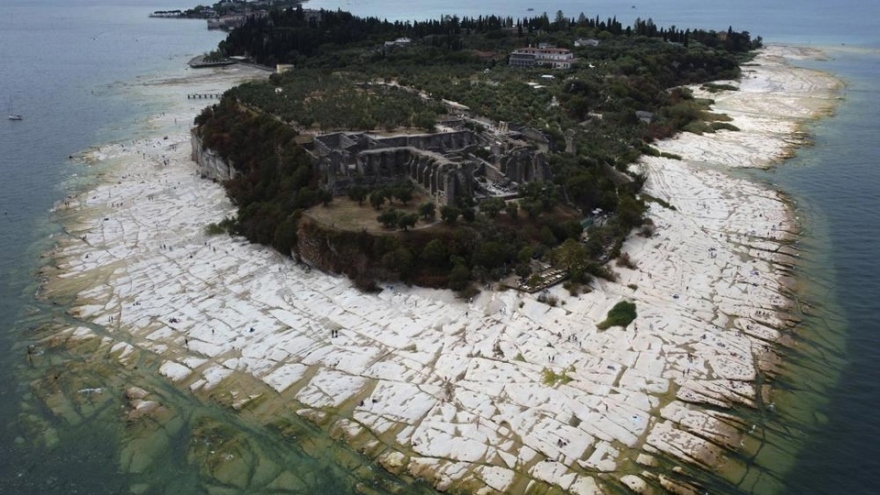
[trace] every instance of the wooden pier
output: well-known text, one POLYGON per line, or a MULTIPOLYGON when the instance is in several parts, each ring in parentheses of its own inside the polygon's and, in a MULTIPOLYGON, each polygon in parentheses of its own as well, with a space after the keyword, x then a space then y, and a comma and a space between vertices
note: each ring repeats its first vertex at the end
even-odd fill
POLYGON ((222 93, 195 93, 191 94, 187 94, 187 99, 219 99, 222 97, 222 93))

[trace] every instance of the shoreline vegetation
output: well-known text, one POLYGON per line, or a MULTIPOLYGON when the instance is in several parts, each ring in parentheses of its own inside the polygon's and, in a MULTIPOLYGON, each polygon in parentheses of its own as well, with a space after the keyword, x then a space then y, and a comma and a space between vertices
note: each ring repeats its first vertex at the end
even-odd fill
MULTIPOLYGON (((724 172, 727 167, 769 167, 800 146, 805 122, 833 111, 840 82, 823 73, 791 67, 785 60, 817 55, 805 49, 769 46, 744 69, 741 78, 688 87, 696 98, 712 98, 711 112, 726 114, 737 131, 680 134, 651 143, 657 151, 623 164, 617 172, 644 176, 642 216, 654 225, 650 236, 628 236, 618 246, 623 263, 611 263, 615 278, 594 278, 577 297, 559 285, 540 293, 484 289, 463 301, 447 291, 383 282, 377 294, 363 293, 345 278, 312 270, 238 236, 208 235, 206 227, 237 215, 222 186, 202 179, 190 160, 190 132, 181 123, 194 119, 198 110, 180 103, 182 95, 227 88, 254 74, 235 66, 145 86, 144 90, 168 101, 168 110, 151 122, 162 132, 150 139, 101 147, 86 154, 87 160, 111 165, 102 184, 57 206, 69 236, 59 239, 51 267, 43 269, 42 298, 65 302, 75 325, 60 322, 47 329, 28 359, 48 359, 60 348, 81 352, 80 367, 94 360, 113 362, 133 375, 141 365, 201 399, 247 414, 254 424, 270 429, 288 414, 306 419, 402 478, 425 480, 438 489, 468 492, 601 494, 625 488, 640 493, 725 493, 763 481, 755 493, 773 493, 775 471, 761 463, 762 430, 773 422, 773 377, 779 372, 778 351, 798 328, 788 311, 794 294, 787 283, 796 260, 797 225, 782 193, 724 172), (599 329, 605 318, 622 324, 599 329)), ((146 424, 171 424, 160 391, 126 387, 107 394, 124 397, 126 422, 140 436, 119 455, 122 472, 142 473, 167 451, 152 439, 162 434, 146 424), (135 454, 146 445, 155 456, 135 454)), ((235 486, 252 491, 301 488, 300 475, 283 467, 258 477, 243 475, 268 458, 240 456, 240 447, 226 441, 211 449, 211 469, 200 476, 204 486, 235 486)), ((61 400, 51 383, 34 385, 49 409, 62 418, 86 399, 76 392, 61 400)))

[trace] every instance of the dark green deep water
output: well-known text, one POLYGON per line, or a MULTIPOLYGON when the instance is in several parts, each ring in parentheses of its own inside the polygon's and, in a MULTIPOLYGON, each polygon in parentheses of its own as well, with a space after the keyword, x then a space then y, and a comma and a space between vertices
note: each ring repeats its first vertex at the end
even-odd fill
MULTIPOLYGON (((832 60, 814 66, 844 76, 848 84, 836 116, 813 125, 816 146, 802 151, 799 156, 769 174, 769 179, 797 198, 801 213, 813 226, 805 239, 812 262, 803 277, 819 295, 828 294, 817 304, 830 310, 825 314, 819 312, 817 317, 843 327, 846 340, 843 354, 829 359, 832 363, 842 362, 843 366, 839 381, 826 395, 827 405, 821 409, 828 421, 810 434, 808 445, 787 479, 787 494, 867 494, 880 492, 880 472, 876 469, 880 448, 876 440, 880 435, 880 323, 877 318, 880 307, 880 159, 880 119, 880 52, 841 48, 831 52, 832 60)), ((825 347, 823 335, 817 334, 810 337, 821 348, 825 347)), ((821 370, 823 361, 815 360, 806 365, 821 370)), ((801 388, 810 389, 811 383, 800 383, 801 388)))
MULTIPOLYGON (((54 1, 0 3, 0 49, 5 63, 0 74, 0 101, 12 97, 17 111, 26 115, 24 122, 0 121, 0 307, 0 493, 82 494, 125 493, 140 484, 149 484, 152 493, 202 493, 207 477, 197 458, 205 445, 233 445, 241 455, 263 456, 298 468, 303 493, 350 493, 356 484, 366 482, 382 492, 403 486, 331 440, 308 423, 289 420, 282 430, 257 426, 220 407, 203 403, 151 376, 149 361, 138 372, 93 367, 81 373, 76 353, 42 356, 39 364, 29 364, 25 350, 43 326, 66 319, 63 308, 35 300, 41 258, 60 226, 48 210, 71 189, 88 184, 87 172, 66 158, 96 144, 131 139, 142 118, 156 111, 153 102, 131 98, 124 85, 141 75, 160 73, 216 45, 223 35, 206 31, 199 21, 147 20, 148 11, 184 7, 165 0, 150 5, 132 0, 54 1), (71 414, 60 418, 42 409, 32 392, 118 386, 132 381, 150 384, 177 416, 159 435, 167 440, 159 460, 140 473, 121 472, 119 448, 138 435, 125 429, 116 399, 100 394, 78 401, 71 414)), ((878 7, 854 5, 828 13, 820 2, 778 2, 773 5, 714 8, 683 1, 640 4, 638 14, 612 2, 597 3, 595 13, 659 19, 671 25, 747 29, 769 40, 836 42, 830 60, 810 65, 839 75, 848 82, 836 115, 811 125, 815 145, 772 171, 751 174, 789 193, 805 230, 800 243, 802 265, 798 268, 806 314, 785 364, 787 372, 777 385, 782 392, 774 417, 764 418, 769 430, 767 443, 755 462, 767 470, 740 485, 742 494, 779 486, 786 495, 880 493, 879 444, 880 325, 876 322, 880 285, 880 138, 880 52, 872 22, 878 7), (841 48, 840 43, 873 45, 874 49, 841 48), (788 476, 779 480, 772 473, 789 468, 788 476)), ((396 17, 422 17, 417 9, 389 2, 396 17)), ((570 15, 587 8, 562 3, 535 7, 537 11, 563 9, 570 15)), ((498 11, 524 16, 526 5, 505 4, 498 11)), ((381 8, 382 2, 363 2, 350 7, 381 8)), ((425 487, 409 486, 403 493, 421 492, 425 487)))

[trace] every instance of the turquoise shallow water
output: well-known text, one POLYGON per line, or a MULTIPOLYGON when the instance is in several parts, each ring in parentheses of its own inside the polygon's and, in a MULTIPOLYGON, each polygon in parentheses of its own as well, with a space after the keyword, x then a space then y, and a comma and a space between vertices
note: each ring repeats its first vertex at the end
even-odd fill
MULTIPOLYGON (((800 275, 809 288, 809 302, 818 308, 811 333, 802 334, 804 353, 793 353, 791 362, 822 376, 842 375, 839 384, 828 390, 796 375, 783 382, 793 397, 810 398, 797 410, 804 413, 783 427, 783 434, 807 441, 790 475, 781 481, 787 494, 867 494, 880 492, 880 472, 872 468, 880 456, 877 381, 880 371, 880 326, 875 322, 880 276, 876 261, 880 236, 880 184, 878 132, 880 55, 872 49, 840 49, 841 44, 879 47, 880 43, 874 24, 880 5, 855 2, 836 4, 833 9, 816 1, 761 4, 752 1, 722 6, 690 1, 625 3, 608 0, 590 5, 591 11, 570 3, 532 5, 525 1, 475 5, 423 2, 417 5, 375 0, 340 3, 316 0, 310 6, 340 7, 391 18, 420 18, 449 13, 470 14, 497 12, 526 16, 529 6, 538 11, 615 15, 624 20, 651 17, 666 25, 746 29, 771 41, 835 44, 830 60, 810 65, 839 74, 849 82, 837 115, 811 126, 816 145, 771 172, 755 174, 792 194, 807 231, 803 244, 805 262, 800 275)), ((0 122, 0 151, 4 176, 0 193, 0 350, 0 493, 117 493, 139 479, 118 472, 116 445, 124 433, 102 423, 115 415, 109 410, 92 422, 54 421, 60 441, 53 449, 28 444, 27 425, 21 421, 22 404, 31 404, 29 381, 40 379, 40 370, 29 368, 23 350, 33 335, 30 327, 64 315, 58 308, 34 300, 40 256, 49 245, 48 236, 59 228, 47 211, 63 196, 72 176, 86 172, 67 157, 99 143, 129 139, 139 120, 154 110, 150 102, 128 98, 124 84, 140 76, 163 71, 215 46, 223 35, 204 30, 200 21, 162 21, 146 19, 150 10, 183 7, 166 1, 146 6, 133 0, 93 0, 72 2, 4 2, 0 7, 0 43, 6 64, 0 74, 0 102, 11 96, 17 111, 26 115, 24 122, 0 122)), ((188 463, 182 445, 159 470, 141 476, 152 480, 161 479, 164 493, 199 493, 198 467, 188 463)), ((322 464, 302 461, 314 479, 312 492, 345 493, 353 486, 337 457, 329 456, 322 464)), ((169 402, 194 415, 241 429, 253 428, 223 410, 199 405, 169 387, 163 389, 169 402)), ((272 455, 285 459, 304 459, 309 457, 267 431, 255 430, 248 434, 272 455)), ((324 440, 319 432, 302 428, 298 437, 324 440)))
POLYGON ((54 202, 62 198, 72 177, 85 171, 67 158, 93 145, 127 137, 135 122, 150 113, 149 103, 126 101, 120 82, 178 65, 187 54, 197 54, 219 41, 219 33, 209 33, 193 22, 161 23, 148 21, 149 8, 134 2, 3 2, 0 6, 0 40, 5 65, 0 73, 0 99, 13 101, 15 111, 24 115, 23 122, 0 121, 0 163, 4 178, 0 187, 0 328, 0 426, 0 493, 117 493, 125 484, 117 475, 114 439, 98 425, 87 426, 70 435, 73 425, 60 421, 56 424, 62 440, 54 450, 30 445, 23 433, 28 428, 20 420, 21 404, 29 402, 28 382, 37 376, 22 374, 26 359, 24 351, 36 323, 62 314, 34 300, 40 256, 49 247, 48 236, 59 229, 48 213, 54 202))
POLYGON ((0 6, 0 40, 6 64, 0 75, 3 100, 8 96, 25 119, 19 122, 0 121, 0 150, 3 179, 0 188, 0 358, 0 494, 242 493, 250 483, 250 493, 351 493, 359 483, 364 493, 427 493, 429 488, 391 476, 308 422, 287 411, 278 411, 271 425, 259 424, 211 401, 200 401, 158 377, 156 361, 147 353, 137 355, 134 367, 124 368, 96 358, 91 347, 70 348, 41 345, 36 355, 28 358, 27 347, 50 333, 46 329, 81 324, 65 314, 66 299, 48 303, 36 299, 41 266, 64 217, 49 212, 54 203, 94 182, 105 165, 86 167, 75 156, 93 147, 112 142, 129 142, 151 132, 146 119, 162 110, 161 103, 141 96, 137 81, 160 74, 179 74, 187 59, 215 48, 224 33, 206 31, 204 21, 148 19, 151 10, 175 8, 179 5, 113 1, 3 2, 0 6), (123 392, 134 383, 150 390, 165 409, 160 422, 129 420, 123 392), (292 474, 274 485, 269 483, 287 470, 292 474))

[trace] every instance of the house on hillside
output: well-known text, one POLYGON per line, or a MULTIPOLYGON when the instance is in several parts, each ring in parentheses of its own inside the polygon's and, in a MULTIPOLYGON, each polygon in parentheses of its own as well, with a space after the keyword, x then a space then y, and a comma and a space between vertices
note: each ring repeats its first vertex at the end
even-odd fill
POLYGON ((573 53, 567 49, 549 47, 543 48, 528 47, 515 50, 509 55, 509 65, 515 67, 548 67, 556 69, 566 69, 571 68, 575 61, 573 53))
POLYGON ((642 123, 649 124, 653 121, 654 116, 653 113, 646 111, 636 111, 635 114, 636 116, 642 123))
POLYGON ((391 41, 385 41, 383 47, 384 52, 386 55, 397 49, 404 48, 410 46, 412 40, 407 37, 401 37, 391 41))
POLYGON ((597 39, 591 38, 581 38, 574 41, 574 47, 594 47, 598 46, 601 42, 597 39))

